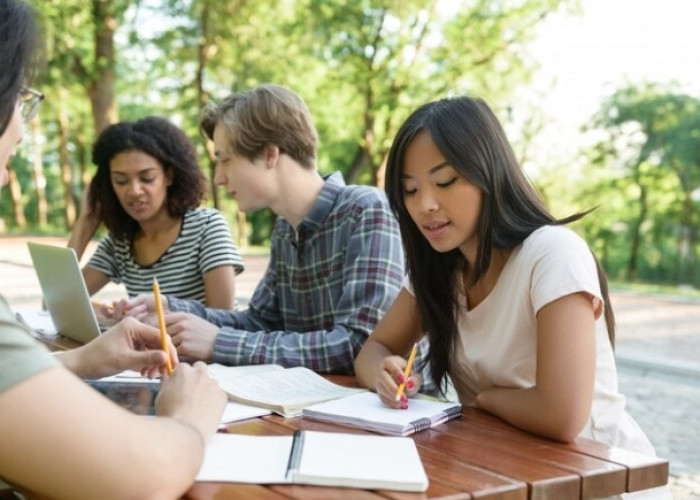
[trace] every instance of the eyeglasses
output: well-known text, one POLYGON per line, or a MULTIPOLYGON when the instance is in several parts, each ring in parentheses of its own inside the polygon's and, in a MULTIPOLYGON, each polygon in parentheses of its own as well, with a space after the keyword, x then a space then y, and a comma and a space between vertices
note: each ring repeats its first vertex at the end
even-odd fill
POLYGON ((44 98, 44 94, 26 86, 24 86, 20 89, 19 96, 19 103, 21 111, 22 120, 26 123, 32 120, 36 115, 40 106, 40 105, 44 98))

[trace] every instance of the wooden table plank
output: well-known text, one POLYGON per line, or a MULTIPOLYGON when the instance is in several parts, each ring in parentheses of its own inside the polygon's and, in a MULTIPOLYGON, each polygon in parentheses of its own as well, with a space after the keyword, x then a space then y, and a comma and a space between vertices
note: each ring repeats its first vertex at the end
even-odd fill
POLYGON ((567 447, 563 443, 540 437, 513 427, 493 416, 482 411, 469 409, 460 421, 456 421, 454 425, 449 427, 446 432, 456 433, 467 432, 462 430, 466 425, 496 446, 504 446, 511 442, 521 443, 526 447, 513 449, 524 457, 541 461, 574 473, 581 477, 581 499, 591 499, 605 497, 619 494, 626 491, 626 485, 628 469, 620 464, 589 455, 580 453, 567 447))
MULTIPOLYGON (((610 446, 587 438, 578 438, 572 443, 558 443, 559 447, 624 467, 626 471, 625 491, 632 492, 655 487, 667 484, 669 467, 668 461, 662 458, 644 455, 632 451, 610 446)), ((512 426, 505 422, 485 412, 471 408, 465 409, 464 418, 500 434, 512 436, 514 439, 520 436, 529 434, 512 426)))
POLYGON ((633 492, 665 485, 668 483, 669 461, 658 457, 648 456, 620 448, 607 446, 602 443, 587 438, 577 438, 574 442, 564 446, 578 452, 610 461, 626 467, 628 471, 626 488, 628 492, 633 492))
POLYGON ((220 483, 195 483, 192 487, 181 500, 227 500, 244 498, 253 500, 257 499, 272 500, 289 500, 289 496, 274 491, 264 485, 248 484, 220 483))
MULTIPOLYGON (((521 453, 514 453, 514 448, 521 446, 516 443, 509 443, 504 446, 495 447, 489 442, 475 433, 466 436, 449 433, 438 430, 428 430, 415 435, 414 439, 419 446, 424 446, 451 456, 460 461, 527 483, 530 494, 529 498, 533 500, 546 499, 579 499, 581 482, 579 476, 555 466, 523 457, 521 453)), ((450 423, 444 425, 449 427, 450 423)))
POLYGON ((68 338, 61 335, 51 336, 42 335, 37 333, 35 336, 36 339, 45 345, 52 351, 60 351, 73 349, 81 346, 82 344, 74 340, 68 338))

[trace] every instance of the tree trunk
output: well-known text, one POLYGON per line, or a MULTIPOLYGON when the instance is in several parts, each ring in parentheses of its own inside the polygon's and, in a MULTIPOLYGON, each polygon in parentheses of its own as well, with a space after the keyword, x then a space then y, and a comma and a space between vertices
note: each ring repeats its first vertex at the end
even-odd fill
POLYGON ((679 252, 679 261, 677 277, 677 283, 686 284, 692 282, 692 274, 694 255, 695 251, 693 243, 694 243, 692 217, 692 206, 693 208, 692 194, 686 189, 684 189, 684 197, 680 225, 679 252))
POLYGON ((16 226, 21 229, 25 229, 27 224, 22 201, 22 191, 15 169, 9 169, 9 186, 11 200, 14 213, 14 217, 16 226))
POLYGON ((111 0, 92 0, 95 31, 95 53, 94 76, 92 83, 87 90, 91 100, 93 123, 96 137, 107 127, 118 120, 118 116, 115 104, 114 86, 115 82, 115 58, 114 37, 117 21, 111 9, 112 5, 111 0))
POLYGON ((37 198, 37 221, 39 226, 43 228, 48 225, 48 211, 46 195, 46 179, 43 172, 42 151, 41 143, 38 139, 40 132, 40 124, 38 116, 31 121, 30 126, 32 138, 31 154, 32 160, 32 170, 37 198))
POLYGON ((642 225, 646 219, 648 211, 647 200, 647 190, 645 186, 638 184, 640 189, 639 206, 639 214, 632 228, 630 253, 627 267, 626 278, 629 281, 633 281, 637 278, 638 272, 638 258, 641 239, 641 229, 642 225))
MULTIPOLYGON (((204 86, 203 82, 204 78, 204 73, 210 59, 209 26, 209 22, 211 10, 211 6, 209 1, 205 0, 202 5, 202 9, 200 17, 200 27, 201 31, 197 51, 197 69, 195 79, 198 103, 198 110, 202 109, 206 103, 204 86)), ((206 147, 208 162, 208 175, 213 206, 218 210, 220 206, 220 202, 217 187, 215 183, 215 170, 216 164, 212 145, 207 142, 206 147)))
POLYGON ((387 150, 383 156, 376 174, 375 180, 375 184, 380 190, 385 190, 385 177, 387 165, 388 157, 388 152, 387 150))
MULTIPOLYGON (((59 150, 59 154, 61 173, 61 177, 64 189, 65 220, 68 231, 73 227, 77 216, 76 207, 77 203, 73 190, 73 172, 70 160, 70 155, 68 150, 69 134, 69 122, 64 104, 66 100, 64 95, 59 103, 58 122, 59 150)), ((61 94, 65 93, 62 90, 61 94)))
POLYGON ((358 145, 355 154, 351 163, 345 174, 345 179, 348 184, 352 184, 357 182, 356 179, 358 178, 361 171, 369 162, 366 152, 362 145, 358 145))

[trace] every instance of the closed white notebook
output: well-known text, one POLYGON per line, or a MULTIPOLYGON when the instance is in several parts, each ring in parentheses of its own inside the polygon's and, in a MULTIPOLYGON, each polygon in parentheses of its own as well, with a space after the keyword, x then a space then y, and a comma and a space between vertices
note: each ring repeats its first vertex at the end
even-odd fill
POLYGON ((298 484, 421 492, 428 488, 428 480, 414 441, 410 438, 310 431, 297 431, 294 436, 257 436, 230 434, 215 434, 208 443, 204 460, 196 480, 202 482, 230 482, 264 484, 298 484))
POLYGON ((457 403, 415 398, 409 400, 407 409, 396 409, 390 408, 383 404, 375 393, 364 392, 309 406, 303 410, 303 417, 355 427, 390 435, 405 436, 428 429, 461 415, 462 411, 461 405, 457 403))

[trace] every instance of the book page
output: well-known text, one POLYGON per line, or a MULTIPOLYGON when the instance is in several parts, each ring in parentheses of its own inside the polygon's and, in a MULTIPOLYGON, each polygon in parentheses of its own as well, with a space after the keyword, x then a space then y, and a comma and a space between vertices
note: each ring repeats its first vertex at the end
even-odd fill
POLYGON ((48 311, 44 310, 22 310, 16 310, 15 315, 18 321, 22 323, 34 332, 48 336, 54 336, 59 334, 48 311))
POLYGON ((366 389, 350 388, 329 382, 320 375, 305 367, 296 367, 278 371, 266 372, 239 378, 220 379, 219 382, 223 390, 229 394, 232 399, 248 404, 256 404, 271 408, 275 411, 282 411, 287 416, 299 415, 303 407, 319 402, 342 397, 359 392, 366 392, 366 389))
POLYGON ((287 483, 286 475, 288 462, 293 440, 292 436, 256 436, 218 433, 213 435, 207 443, 204 459, 195 481, 222 482, 233 482, 265 484, 287 483))
POLYGON ((229 400, 225 408, 220 421, 221 424, 226 424, 239 421, 257 417, 272 414, 270 410, 263 408, 247 405, 229 400))
POLYGON ((425 491, 429 483, 415 444, 411 438, 308 431, 304 431, 303 451, 299 465, 294 477, 294 482, 298 484, 311 484, 331 486, 345 486, 370 489, 388 489, 406 491, 425 491))
POLYGON ((228 378, 245 376, 272 371, 285 370, 281 365, 271 364, 247 365, 233 366, 229 366, 217 363, 212 363, 207 365, 207 370, 210 376, 218 381, 219 380, 228 378))

